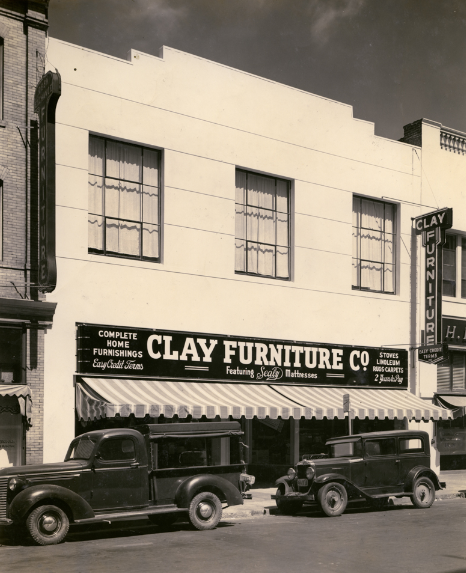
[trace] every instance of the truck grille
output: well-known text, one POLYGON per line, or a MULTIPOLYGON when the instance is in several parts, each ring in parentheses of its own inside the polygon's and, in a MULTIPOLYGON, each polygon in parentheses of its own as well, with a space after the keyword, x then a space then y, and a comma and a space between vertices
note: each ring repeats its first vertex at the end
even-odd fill
POLYGON ((5 518, 6 518, 7 514, 7 496, 8 482, 8 478, 0 478, 0 519, 5 518))

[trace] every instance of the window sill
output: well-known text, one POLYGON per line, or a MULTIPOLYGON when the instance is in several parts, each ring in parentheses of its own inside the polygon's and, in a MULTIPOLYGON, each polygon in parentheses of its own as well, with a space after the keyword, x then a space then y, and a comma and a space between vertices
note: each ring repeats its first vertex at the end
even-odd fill
POLYGON ((129 260, 137 262, 148 262, 159 263, 161 258, 137 257, 129 255, 109 253, 105 254, 105 253, 89 250, 88 254, 108 259, 120 259, 129 260))
POLYGON ((262 275, 253 273, 249 273, 240 271, 235 271, 235 275, 245 276, 260 279, 267 279, 275 281, 278 281, 291 282, 291 278, 274 277, 269 275, 262 275))
POLYGON ((7 122, 4 120, 0 120, 0 128, 6 128, 7 126, 7 122))

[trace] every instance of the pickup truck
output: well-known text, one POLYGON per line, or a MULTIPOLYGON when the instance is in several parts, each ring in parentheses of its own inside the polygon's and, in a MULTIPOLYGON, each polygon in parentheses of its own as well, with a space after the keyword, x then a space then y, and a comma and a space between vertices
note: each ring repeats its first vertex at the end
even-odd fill
POLYGON ((243 504, 244 493, 254 481, 254 477, 247 474, 242 457, 241 429, 239 422, 212 422, 208 423, 183 423, 142 425, 135 428, 103 429, 82 434, 71 442, 64 462, 6 468, 0 470, 0 525, 14 525, 25 526, 33 540, 40 545, 59 544, 67 535, 70 523, 85 524, 147 516, 153 524, 170 525, 183 513, 196 529, 203 530, 215 528, 222 516, 222 503, 227 506, 243 504))

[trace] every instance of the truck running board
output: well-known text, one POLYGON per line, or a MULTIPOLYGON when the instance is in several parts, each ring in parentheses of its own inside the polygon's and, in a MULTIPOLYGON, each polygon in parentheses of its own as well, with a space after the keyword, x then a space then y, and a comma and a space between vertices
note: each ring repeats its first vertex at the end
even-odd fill
POLYGON ((105 521, 109 522, 119 520, 123 520, 126 518, 139 517, 137 516, 143 517, 151 515, 188 512, 187 508, 183 509, 178 508, 176 505, 165 505, 163 506, 154 506, 147 508, 136 510, 132 510, 123 512, 103 513, 96 514, 95 517, 75 520, 73 523, 80 524, 93 523, 105 521))

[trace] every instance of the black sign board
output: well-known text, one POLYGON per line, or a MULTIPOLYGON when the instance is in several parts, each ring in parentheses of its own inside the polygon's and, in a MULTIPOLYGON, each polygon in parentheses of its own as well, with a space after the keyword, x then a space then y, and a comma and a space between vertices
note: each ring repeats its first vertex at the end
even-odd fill
POLYGON ((39 117, 39 278, 38 276, 40 289, 44 292, 50 292, 54 290, 57 278, 56 263, 55 230, 55 112, 57 103, 61 93, 61 80, 59 74, 49 71, 41 80, 37 86, 34 98, 34 108, 39 117))
POLYGON ((113 377, 118 376, 221 381, 227 383, 235 382, 293 384, 390 388, 406 388, 408 384, 408 351, 398 349, 362 347, 239 337, 160 330, 137 329, 114 326, 86 325, 78 325, 78 373, 113 377))
POLYGON ((437 364, 441 362, 445 361, 449 359, 448 349, 448 345, 444 344, 433 346, 426 346, 418 348, 418 356, 419 360, 431 364, 437 364))
POLYGON ((451 317, 443 317, 442 324, 443 332, 442 330, 443 337, 443 341, 447 343, 457 345, 466 346, 466 319, 457 318, 451 317))

